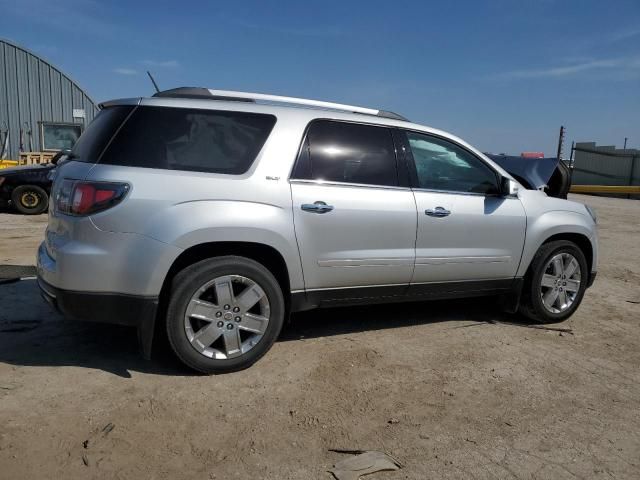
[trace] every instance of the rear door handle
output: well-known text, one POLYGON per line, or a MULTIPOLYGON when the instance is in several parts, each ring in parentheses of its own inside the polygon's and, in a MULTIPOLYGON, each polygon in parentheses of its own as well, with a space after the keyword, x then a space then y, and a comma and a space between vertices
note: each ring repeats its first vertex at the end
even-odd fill
POLYGON ((425 214, 432 217, 445 217, 451 214, 451 211, 439 206, 434 209, 429 209, 425 210, 425 214))
POLYGON ((301 207, 302 210, 305 211, 322 214, 332 211, 334 208, 333 206, 329 205, 322 201, 317 201, 312 204, 302 204, 301 207))

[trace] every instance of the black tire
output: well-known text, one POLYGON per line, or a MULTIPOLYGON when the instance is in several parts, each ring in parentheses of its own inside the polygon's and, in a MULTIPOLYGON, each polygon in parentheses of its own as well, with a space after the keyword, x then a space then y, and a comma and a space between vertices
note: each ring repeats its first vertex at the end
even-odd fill
POLYGON ((166 326, 169 343, 177 356, 185 365, 199 372, 208 374, 233 372, 247 368, 261 358, 271 347, 280 334, 285 319, 285 303, 282 291, 278 282, 268 269, 259 263, 248 258, 236 256, 224 256, 201 261, 186 268, 177 274, 173 280, 166 319, 166 326), (258 342, 247 352, 237 357, 219 360, 207 357, 195 349, 189 341, 185 328, 184 319, 187 307, 192 297, 201 286, 214 279, 225 275, 240 275, 250 279, 261 287, 268 299, 270 310, 269 321, 264 333, 258 342))
POLYGON ((590 274, 585 256, 578 246, 572 242, 562 240, 552 242, 542 245, 532 260, 529 270, 525 279, 519 310, 521 314, 538 323, 557 323, 565 320, 573 314, 580 304, 584 295, 590 274), (573 302, 566 310, 556 313, 549 311, 543 304, 540 288, 542 277, 545 273, 545 268, 552 257, 561 253, 569 253, 578 261, 581 274, 580 286, 573 302))
POLYGON ((27 215, 34 215, 43 213, 48 209, 49 198, 45 190, 38 186, 34 185, 22 185, 15 188, 11 194, 12 204, 18 212, 27 215))

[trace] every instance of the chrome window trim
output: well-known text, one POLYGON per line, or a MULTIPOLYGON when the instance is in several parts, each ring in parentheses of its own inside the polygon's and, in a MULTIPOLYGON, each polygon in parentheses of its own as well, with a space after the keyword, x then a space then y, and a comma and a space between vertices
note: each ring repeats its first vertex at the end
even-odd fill
POLYGON ((302 179, 296 179, 290 178, 289 181, 290 184, 312 184, 322 186, 354 187, 361 188, 370 188, 377 189, 394 190, 411 191, 411 188, 407 187, 382 185, 364 184, 343 182, 331 181, 318 180, 302 179))
POLYGON ((474 192, 464 192, 452 190, 441 190, 433 189, 415 188, 410 189, 415 192, 436 193, 448 194, 453 195, 478 196, 484 197, 507 198, 517 198, 517 194, 506 195, 490 194, 474 192))
POLYGON ((489 196, 497 196, 483 193, 473 192, 464 192, 452 190, 424 189, 426 188, 413 188, 412 191, 417 192, 433 193, 437 193, 453 195, 478 196, 486 197, 489 196))

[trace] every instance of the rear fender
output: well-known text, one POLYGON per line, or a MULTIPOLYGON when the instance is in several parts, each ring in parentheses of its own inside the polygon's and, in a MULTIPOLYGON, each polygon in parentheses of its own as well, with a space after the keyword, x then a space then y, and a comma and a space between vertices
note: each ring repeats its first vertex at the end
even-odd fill
POLYGON ((202 244, 213 242, 248 242, 266 245, 278 251, 284 259, 289 273, 289 281, 292 290, 304 289, 300 259, 295 240, 295 233, 293 228, 292 213, 290 209, 264 203, 241 201, 211 200, 199 200, 186 202, 174 205, 163 212, 162 219, 158 219, 149 226, 144 234, 161 241, 175 246, 182 250, 202 244))

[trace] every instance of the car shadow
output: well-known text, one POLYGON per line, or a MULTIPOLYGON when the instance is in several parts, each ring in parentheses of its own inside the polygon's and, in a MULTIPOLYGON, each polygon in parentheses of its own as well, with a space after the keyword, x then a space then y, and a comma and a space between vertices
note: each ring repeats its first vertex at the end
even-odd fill
POLYGON ((291 320, 282 331, 279 341, 288 341, 348 334, 368 331, 383 330, 435 323, 458 321, 469 321, 479 323, 509 322, 517 324, 522 321, 499 310, 496 306, 496 297, 480 297, 476 298, 449 300, 438 300, 415 302, 384 304, 350 307, 340 307, 314 310, 293 315, 291 320))
POLYGON ((21 366, 74 366, 102 370, 124 378, 131 378, 131 372, 137 372, 164 375, 190 376, 195 373, 180 364, 160 338, 152 361, 145 360, 139 352, 136 329, 125 326, 87 322, 67 321, 42 299, 35 279, 31 278, 11 283, 0 284, 0 362, 21 366))
MULTIPOLYGON (((18 366, 72 366, 102 370, 124 378, 131 378, 131 372, 175 376, 190 376, 198 374, 183 366, 171 351, 163 329, 157 329, 151 361, 145 360, 140 353, 135 329, 117 325, 70 321, 66 321, 41 298, 35 279, 31 278, 12 283, 0 284, 0 362, 18 366)), ((441 322, 467 320, 475 322, 494 322, 512 318, 496 309, 494 299, 483 298, 451 301, 442 301, 324 309, 295 314, 282 331, 279 342, 287 342, 367 331, 388 329, 441 322)))

